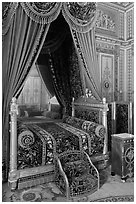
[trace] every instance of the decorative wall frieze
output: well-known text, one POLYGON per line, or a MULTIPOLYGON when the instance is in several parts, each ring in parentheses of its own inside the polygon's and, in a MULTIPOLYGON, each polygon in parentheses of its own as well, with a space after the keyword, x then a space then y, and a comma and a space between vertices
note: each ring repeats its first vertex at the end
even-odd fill
POLYGON ((96 39, 96 41, 103 41, 109 43, 115 44, 116 42, 116 40, 112 38, 110 38, 105 36, 99 35, 96 33, 95 37, 96 39))
POLYGON ((126 41, 118 39, 119 40, 115 39, 114 39, 102 36, 96 34, 95 38, 96 40, 96 44, 99 43, 106 43, 108 46, 108 44, 115 45, 119 45, 125 47, 126 47, 130 46, 134 44, 134 39, 131 39, 126 41))
POLYGON ((98 11, 99 14, 96 22, 96 26, 97 28, 101 28, 106 30, 115 31, 115 23, 113 19, 107 14, 105 13, 101 10, 98 11))
POLYGON ((115 47, 116 46, 102 43, 96 43, 96 51, 99 52, 105 53, 114 54, 114 51, 115 47))
POLYGON ((128 10, 134 6, 134 2, 98 2, 98 6, 101 5, 114 9, 123 11, 124 12, 128 10))

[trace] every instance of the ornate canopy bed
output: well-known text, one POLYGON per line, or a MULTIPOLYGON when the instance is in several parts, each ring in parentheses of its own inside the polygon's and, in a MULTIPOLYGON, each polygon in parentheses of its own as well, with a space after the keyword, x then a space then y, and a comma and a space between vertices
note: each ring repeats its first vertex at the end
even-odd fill
MULTIPOLYGON (((85 188, 89 190, 93 182, 95 190, 99 188, 99 170, 107 166, 109 157, 108 150, 108 142, 107 113, 109 108, 114 116, 114 105, 108 107, 105 98, 102 99, 101 92, 101 84, 99 78, 99 70, 97 61, 95 39, 95 24, 99 15, 96 2, 87 2, 83 3, 73 2, 11 2, 6 4, 3 10, 3 80, 3 117, 3 154, 7 176, 12 189, 28 187, 47 182, 54 181, 62 188, 67 197, 80 194, 84 192, 85 188), (61 121, 53 121, 46 123, 24 123, 17 116, 18 112, 17 99, 22 89, 31 67, 36 63, 41 51, 44 51, 44 59, 47 53, 48 61, 46 58, 48 69, 43 70, 39 69, 43 82, 48 74, 51 92, 55 94, 60 104, 65 110, 61 121), (52 22, 57 19, 61 20, 62 26, 66 20, 67 24, 61 36, 55 36, 55 46, 49 43, 53 41, 47 34, 52 22), (69 41, 72 48, 66 49, 66 54, 64 51, 65 45, 69 47, 69 41), (59 181, 60 177, 65 183, 64 187, 59 181), (76 182, 78 186, 78 192, 75 191, 76 186, 72 189, 76 182), (90 180, 90 184, 85 178, 87 174, 90 180), (73 176, 73 180, 71 182, 69 174, 73 176), (10 136, 8 126, 10 120, 10 136), (86 94, 86 88, 91 91, 86 94), (71 171, 76 171, 76 174, 71 174, 71 171), (59 172, 60 176, 59 178, 55 172, 59 172), (86 171, 82 166, 86 165, 86 171), (45 44, 45 39, 49 40, 45 44), (71 165, 71 161, 74 166, 75 168, 71 165), (67 35, 71 37, 66 38, 67 35)), ((115 122, 115 117, 111 119, 115 122)), ((51 30, 51 37, 53 36, 51 30)))
MULTIPOLYGON (((87 96, 83 96, 74 101, 73 98, 72 107, 72 116, 64 115, 62 121, 49 121, 45 123, 22 122, 19 118, 17 120, 17 107, 16 100, 13 98, 11 105, 11 109, 10 113, 11 115, 10 132, 11 136, 10 151, 10 162, 9 183, 11 184, 11 188, 14 189, 18 187, 19 189, 55 180, 55 165, 54 160, 57 156, 65 154, 70 151, 85 151, 95 166, 98 170, 98 171, 104 168, 108 165, 109 156, 108 147, 108 143, 107 114, 109 110, 108 105, 104 99, 101 103, 87 96)), ((116 115, 113 108, 115 104, 113 102, 112 107, 112 111, 110 121, 116 115)), ((132 108, 130 103, 127 110, 132 113, 132 108)), ((129 113, 127 121, 132 122, 129 113)), ((110 126, 114 126, 113 122, 110 126)))
POLYGON ((14 98, 11 105, 11 127, 10 162, 9 183, 11 184, 11 188, 14 189, 18 187, 19 189, 55 180, 55 171, 54 158, 56 158, 56 155, 62 155, 66 152, 73 151, 85 151, 95 166, 98 170, 102 169, 106 167, 109 159, 107 144, 107 116, 108 106, 104 98, 103 103, 96 103, 92 103, 93 99, 81 97, 76 101, 72 103, 72 116, 65 115, 62 120, 58 122, 52 121, 45 123, 28 123, 22 122, 19 118, 17 121, 17 104, 14 98), (81 117, 84 115, 86 118, 81 117), (81 113, 78 113, 80 109, 81 113), (85 114, 82 113, 85 111, 85 114))

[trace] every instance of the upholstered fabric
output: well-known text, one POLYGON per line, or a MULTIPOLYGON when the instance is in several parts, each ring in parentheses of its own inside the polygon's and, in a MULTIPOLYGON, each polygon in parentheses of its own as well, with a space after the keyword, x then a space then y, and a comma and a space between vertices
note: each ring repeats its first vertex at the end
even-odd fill
POLYGON ((64 116, 63 121, 63 122, 73 126, 77 128, 79 128, 89 133, 95 132, 94 133, 99 137, 104 138, 104 137, 106 133, 105 127, 104 126, 97 123, 93 122, 78 118, 70 116, 64 116))
POLYGON ((99 174, 97 170, 92 163, 89 157, 85 152, 79 151, 68 151, 59 155, 55 155, 55 181, 57 185, 64 194, 65 194, 68 200, 71 197, 80 195, 89 192, 93 192, 99 189, 99 174))
POLYGON ((17 154, 17 168, 18 170, 21 169, 33 167, 35 167, 39 166, 43 164, 44 155, 43 154, 45 150, 45 145, 42 139, 43 138, 38 137, 38 135, 37 135, 30 130, 27 126, 20 122, 18 122, 17 126, 18 138, 18 142, 17 140, 18 145, 17 154))

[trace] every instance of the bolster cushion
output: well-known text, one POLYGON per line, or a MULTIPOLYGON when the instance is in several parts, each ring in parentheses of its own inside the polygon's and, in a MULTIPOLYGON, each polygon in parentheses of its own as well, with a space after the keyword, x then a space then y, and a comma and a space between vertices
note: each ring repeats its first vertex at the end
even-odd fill
POLYGON ((78 118, 70 116, 66 116, 63 118, 63 122, 68 124, 72 126, 80 129, 90 134, 90 135, 94 134, 98 137, 104 138, 106 133, 106 130, 104 126, 100 124, 93 122, 78 118))

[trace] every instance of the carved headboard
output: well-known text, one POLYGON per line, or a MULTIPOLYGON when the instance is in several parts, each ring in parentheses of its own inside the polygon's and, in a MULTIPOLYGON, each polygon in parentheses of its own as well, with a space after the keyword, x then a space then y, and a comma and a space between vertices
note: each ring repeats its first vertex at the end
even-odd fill
POLYGON ((89 97, 82 96, 75 101, 73 97, 72 106, 72 116, 74 116, 78 118, 80 118, 91 121, 96 123, 103 124, 106 128, 107 131, 107 119, 108 103, 106 103, 106 99, 104 97, 102 102, 100 102, 89 97))

